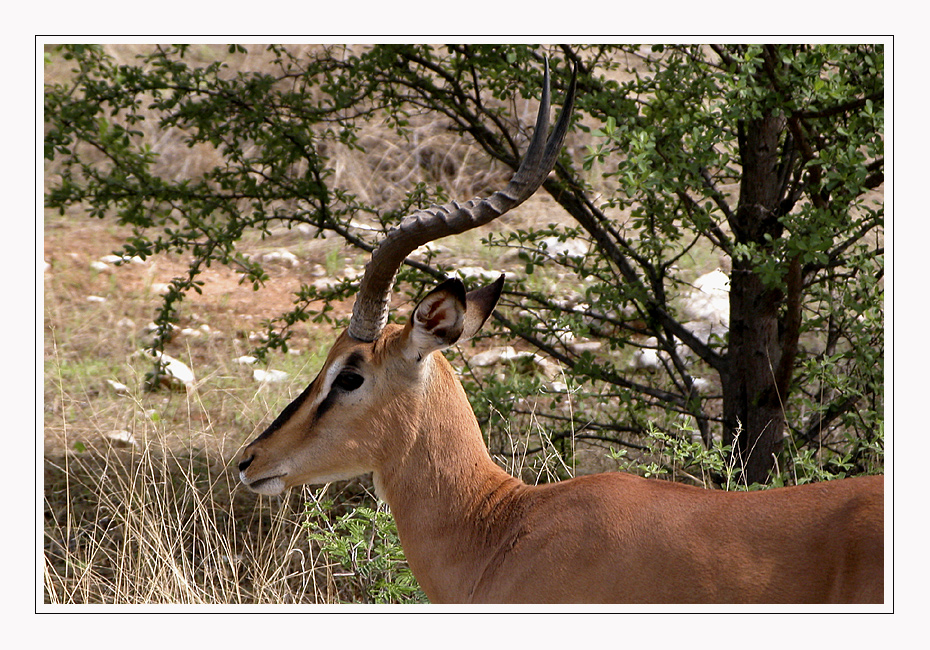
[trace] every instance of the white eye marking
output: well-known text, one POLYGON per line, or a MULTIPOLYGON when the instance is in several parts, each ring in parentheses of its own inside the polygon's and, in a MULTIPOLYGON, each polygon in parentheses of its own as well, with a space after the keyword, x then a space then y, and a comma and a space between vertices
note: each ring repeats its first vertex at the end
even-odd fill
POLYGON ((321 404, 325 403, 329 404, 334 390, 346 394, 354 392, 365 383, 366 378, 360 368, 364 358, 356 352, 349 355, 344 360, 335 362, 326 370, 324 382, 313 408, 319 408, 321 404))

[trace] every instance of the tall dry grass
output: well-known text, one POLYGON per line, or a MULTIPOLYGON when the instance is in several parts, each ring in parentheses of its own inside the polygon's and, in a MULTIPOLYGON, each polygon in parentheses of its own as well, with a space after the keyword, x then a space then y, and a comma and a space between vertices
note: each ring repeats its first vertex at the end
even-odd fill
MULTIPOLYGON (((63 453, 49 453, 44 460, 44 601, 51 604, 92 603, 251 603, 326 602, 326 567, 313 555, 300 524, 302 501, 300 492, 278 500, 260 500, 242 493, 222 449, 170 434, 163 421, 154 419, 143 398, 129 397, 134 402, 128 442, 109 440, 107 431, 99 431, 96 442, 83 430, 71 441, 68 422, 62 422, 63 453)), ((196 394, 182 396, 191 412, 203 407, 196 394)), ((104 427, 109 420, 102 412, 97 419, 104 427)), ((69 387, 59 384, 58 389, 66 394, 69 387)), ((190 431, 201 425, 191 420, 190 431)))

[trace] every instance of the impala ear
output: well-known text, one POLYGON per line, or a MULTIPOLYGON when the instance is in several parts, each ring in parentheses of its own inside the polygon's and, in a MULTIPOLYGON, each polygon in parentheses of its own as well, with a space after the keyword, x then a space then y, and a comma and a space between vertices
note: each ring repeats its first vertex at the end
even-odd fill
POLYGON ((419 360, 424 358, 433 351, 446 348, 454 344, 460 337, 464 328, 466 309, 466 294, 464 286, 460 280, 453 278, 442 283, 423 298, 414 310, 409 325, 408 352, 419 360))
POLYGON ((505 277, 502 273, 494 283, 470 292, 466 296, 466 310, 465 321, 460 341, 468 340, 477 333, 491 315, 498 302, 501 295, 505 277))
POLYGON ((419 360, 436 350, 444 349, 454 344, 471 338, 487 320, 496 305, 501 293, 504 278, 503 274, 495 283, 466 294, 463 283, 457 278, 446 280, 423 298, 414 310, 409 325, 408 352, 419 360))

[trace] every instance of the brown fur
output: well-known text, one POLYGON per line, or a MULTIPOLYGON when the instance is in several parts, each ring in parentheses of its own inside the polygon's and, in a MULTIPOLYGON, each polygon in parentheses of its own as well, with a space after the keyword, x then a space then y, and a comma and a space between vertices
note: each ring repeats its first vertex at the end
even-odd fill
POLYGON ((359 343, 343 333, 301 405, 269 435, 260 437, 245 449, 241 466, 242 481, 258 490, 276 491, 305 483, 316 483, 372 472, 378 493, 391 506, 407 559, 424 592, 435 603, 883 603, 883 476, 874 476, 747 493, 708 490, 618 473, 581 477, 549 485, 530 486, 508 475, 491 460, 469 402, 448 361, 438 352, 412 354, 414 319, 405 327, 389 326, 375 343, 359 343), (327 374, 355 352, 367 384, 353 393, 335 395, 335 404, 318 419, 313 412, 327 387, 327 374), (262 489, 261 479, 280 476, 262 489))

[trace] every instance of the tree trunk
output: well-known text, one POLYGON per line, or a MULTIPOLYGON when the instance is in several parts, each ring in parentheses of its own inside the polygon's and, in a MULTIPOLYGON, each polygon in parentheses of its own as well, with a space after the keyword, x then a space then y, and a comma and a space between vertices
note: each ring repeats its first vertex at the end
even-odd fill
MULTIPOLYGON (((784 388, 783 343, 780 337, 780 308, 785 296, 779 289, 766 286, 754 269, 755 260, 734 256, 730 292, 730 326, 726 371, 723 375, 724 444, 731 444, 748 482, 764 482, 775 463, 775 456, 781 445, 785 424, 782 402, 784 388)), ((769 116, 740 125, 739 145, 743 169, 739 202, 731 226, 737 243, 754 245, 763 255, 772 249, 772 242, 782 235, 782 226, 778 219, 778 208, 782 192, 778 153, 780 136, 786 126, 784 118, 769 116)))
POLYGON ((765 289, 757 276, 750 269, 738 268, 743 264, 735 262, 731 280, 730 306, 731 310, 728 355, 728 368, 723 384, 724 410, 724 444, 732 444, 738 463, 743 467, 745 479, 749 482, 764 482, 774 464, 774 455, 780 448, 785 422, 776 380, 776 374, 782 354, 778 338, 777 298, 771 290, 765 289))

